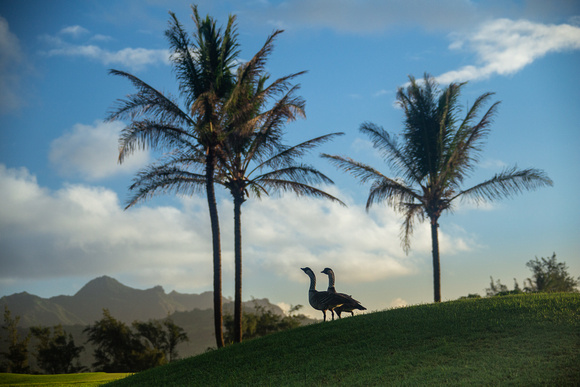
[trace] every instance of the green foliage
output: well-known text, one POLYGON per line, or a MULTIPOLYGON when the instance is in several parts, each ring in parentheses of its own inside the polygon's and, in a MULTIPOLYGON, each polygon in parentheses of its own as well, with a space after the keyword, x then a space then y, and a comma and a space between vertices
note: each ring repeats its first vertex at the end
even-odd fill
MULTIPOLYGON (((275 313, 256 303, 254 303, 254 312, 244 311, 242 317, 242 324, 243 328, 242 337, 246 340, 264 336, 269 334, 294 328, 301 326, 306 317, 302 314, 296 315, 291 314, 297 311, 303 306, 299 305, 292 308, 289 315, 285 316, 275 313)), ((235 330, 235 322, 234 316, 225 313, 224 318, 225 333, 224 338, 227 343, 232 343, 236 340, 234 336, 235 330)))
POLYGON ((557 262, 555 252, 551 258, 536 258, 527 262, 526 265, 532 272, 532 278, 528 278, 524 282, 526 285, 522 291, 517 281, 514 277, 514 289, 511 290, 498 279, 495 284, 491 276, 490 288, 486 288, 486 296, 489 297, 513 294, 541 292, 578 292, 577 288, 580 281, 580 276, 577 281, 568 273, 568 269, 565 262, 557 262))
POLYGON ((546 293, 463 300, 408 307, 362 315, 326 323, 314 324, 234 345, 141 373, 115 382, 113 386, 159 386, 294 385, 577 385, 580 378, 580 335, 580 293, 546 293))
POLYGON ((0 368, 5 372, 18 373, 28 373, 30 370, 28 362, 28 344, 31 338, 30 333, 21 339, 17 327, 20 319, 20 315, 12 318, 11 313, 7 306, 5 306, 4 317, 4 322, 1 328, 7 333, 7 337, 5 340, 8 344, 8 351, 0 354, 5 358, 0 368))
POLYGON ((474 293, 474 294, 471 293, 466 296, 463 296, 458 299, 475 299, 480 298, 482 297, 478 294, 474 293))
POLYGON ((189 339, 183 328, 176 325, 170 317, 168 317, 161 322, 157 321, 142 322, 136 321, 132 324, 134 328, 140 336, 148 341, 154 349, 158 350, 163 352, 166 360, 169 362, 177 360, 180 357, 176 348, 178 344, 189 340, 189 339))
POLYGON ((53 326, 52 335, 49 327, 31 327, 30 332, 38 341, 36 347, 37 353, 35 354, 39 367, 49 374, 58 374, 75 373, 83 371, 86 367, 80 366, 79 361, 80 353, 84 350, 84 346, 76 346, 73 338, 71 334, 67 335, 63 330, 62 325, 53 326), (76 364, 72 363, 76 360, 76 364))
POLYGON ((166 363, 165 355, 161 349, 155 347, 147 340, 143 340, 140 334, 134 332, 124 323, 113 318, 108 310, 104 309, 102 319, 87 327, 84 332, 88 334, 88 341, 96 346, 94 356, 96 360, 93 364, 96 370, 106 372, 135 372, 158 366, 166 363))
POLYGON ((545 258, 530 260, 526 265, 532 272, 532 277, 526 280, 527 285, 524 290, 531 292, 578 292, 577 288, 579 284, 580 276, 577 280, 570 276, 565 262, 557 262, 555 252, 551 258, 545 258))
POLYGON ((520 288, 518 282, 514 277, 514 290, 509 290, 507 286, 501 283, 499 278, 495 284, 492 277, 490 277, 491 282, 490 283, 490 288, 486 288, 486 297, 501 296, 513 294, 520 294, 524 292, 520 288))

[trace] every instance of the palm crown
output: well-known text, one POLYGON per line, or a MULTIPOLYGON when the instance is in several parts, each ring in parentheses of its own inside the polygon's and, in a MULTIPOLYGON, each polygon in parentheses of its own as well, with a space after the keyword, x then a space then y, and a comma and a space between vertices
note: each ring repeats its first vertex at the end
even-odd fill
POLYGON ((398 178, 389 177, 370 166, 342 156, 324 155, 340 169, 350 173, 365 183, 371 184, 366 206, 368 210, 373 204, 385 201, 404 216, 400 238, 404 249, 408 253, 415 219, 423 220, 428 217, 431 223, 435 274, 435 300, 440 301, 440 290, 438 284, 439 256, 437 236, 438 218, 446 211, 452 209, 455 200, 460 197, 480 201, 491 201, 553 183, 542 170, 532 168, 526 169, 508 168, 489 179, 468 189, 463 189, 462 184, 475 167, 499 103, 495 102, 484 112, 484 107, 494 93, 486 93, 478 97, 462 118, 459 100, 460 92, 465 83, 453 83, 439 92, 436 81, 426 74, 422 83, 411 77, 409 86, 398 89, 397 100, 405 115, 404 128, 402 134, 403 143, 399 144, 396 139, 382 128, 372 123, 366 122, 361 125, 360 131, 369 136, 375 149, 379 151, 398 178))

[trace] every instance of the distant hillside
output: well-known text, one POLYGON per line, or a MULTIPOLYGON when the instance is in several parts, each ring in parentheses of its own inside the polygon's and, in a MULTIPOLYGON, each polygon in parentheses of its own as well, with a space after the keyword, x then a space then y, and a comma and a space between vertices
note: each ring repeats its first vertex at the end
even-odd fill
MULTIPOLYGON (((101 318, 103 308, 107 308, 116 319, 129 323, 135 320, 146 321, 150 319, 160 319, 176 312, 185 312, 197 309, 201 310, 213 308, 213 292, 206 292, 199 294, 184 294, 173 291, 167 295, 161 286, 157 286, 150 289, 142 290, 131 288, 108 276, 103 276, 90 281, 73 296, 58 296, 46 299, 24 292, 0 298, 0 309, 7 305, 14 316, 21 316, 20 324, 24 327, 39 325, 50 326, 59 324, 66 325, 88 325, 101 318)), ((278 314, 283 312, 278 307, 273 306, 278 314)), ((224 299, 224 304, 230 303, 229 299, 224 299)))
MULTIPOLYGON (((107 308, 115 319, 131 324, 134 320, 145 321, 156 319, 163 319, 169 315, 177 325, 185 329, 190 340, 179 345, 178 350, 181 358, 204 352, 208 347, 215 347, 213 320, 213 292, 205 292, 201 294, 185 294, 172 291, 168 295, 160 285, 150 289, 142 290, 131 288, 108 276, 103 276, 90 281, 73 296, 59 296, 46 299, 24 292, 0 298, 0 311, 7 305, 13 317, 20 316, 20 334, 25 335, 31 326, 51 326, 62 324, 65 331, 72 334, 77 345, 85 345, 85 350, 81 355, 81 363, 87 365, 94 361, 92 356, 94 348, 85 342, 87 338, 83 331, 87 325, 91 325, 102 318, 102 309, 107 308)), ((281 308, 270 303, 268 299, 256 299, 243 303, 244 310, 251 311, 257 305, 280 315, 284 314, 281 308)), ((224 314, 233 314, 233 301, 223 298, 224 314)), ((0 332, 0 352, 6 350, 1 331, 0 332)), ((32 358, 30 363, 34 366, 35 362, 32 358)), ((304 323, 313 321, 308 319, 304 323)))

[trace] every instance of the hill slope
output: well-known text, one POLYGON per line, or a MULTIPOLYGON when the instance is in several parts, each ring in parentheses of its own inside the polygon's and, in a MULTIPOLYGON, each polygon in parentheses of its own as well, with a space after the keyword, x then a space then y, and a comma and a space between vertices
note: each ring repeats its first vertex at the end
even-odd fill
POLYGON ((505 384, 528 385, 546 384, 559 385, 574 385, 580 382, 580 294, 536 294, 473 300, 464 300, 404 308, 347 318, 338 321, 314 324, 210 352, 138 374, 113 383, 114 386, 269 385, 426 385, 441 384, 490 385, 505 384))

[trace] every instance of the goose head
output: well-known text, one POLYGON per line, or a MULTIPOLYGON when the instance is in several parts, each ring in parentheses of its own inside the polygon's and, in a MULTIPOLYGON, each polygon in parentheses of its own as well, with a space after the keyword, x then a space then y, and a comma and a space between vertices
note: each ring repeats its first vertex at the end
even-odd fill
POLYGON ((309 276, 314 276, 314 272, 308 267, 305 267, 300 269, 302 270, 309 276))
POLYGON ((327 267, 328 268, 326 268, 320 273, 326 274, 328 275, 333 274, 333 270, 327 267))

